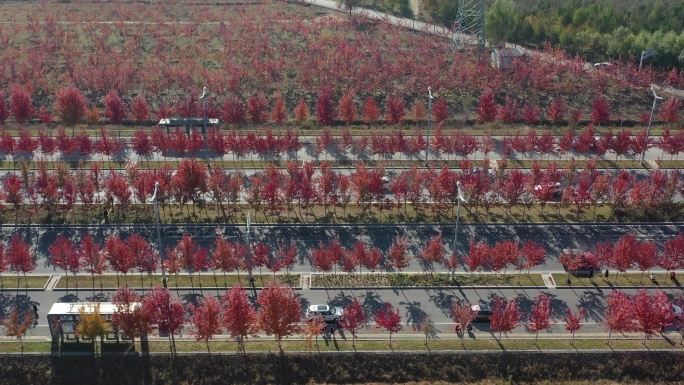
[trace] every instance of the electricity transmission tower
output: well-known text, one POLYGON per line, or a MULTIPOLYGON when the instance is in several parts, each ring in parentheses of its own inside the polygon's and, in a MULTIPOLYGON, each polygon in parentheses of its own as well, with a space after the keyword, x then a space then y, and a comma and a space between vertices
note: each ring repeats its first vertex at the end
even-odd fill
POLYGON ((474 46, 476 46, 479 53, 483 53, 485 46, 484 11, 484 4, 483 0, 459 0, 457 16, 454 29, 452 47, 455 50, 459 50, 474 46))

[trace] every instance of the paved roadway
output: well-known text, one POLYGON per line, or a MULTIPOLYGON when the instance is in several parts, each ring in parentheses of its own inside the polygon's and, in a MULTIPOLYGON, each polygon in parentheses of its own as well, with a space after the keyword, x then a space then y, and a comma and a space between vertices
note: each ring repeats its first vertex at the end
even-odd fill
MULTIPOLYGON (((560 223, 554 224, 532 224, 503 223, 499 224, 460 224, 458 249, 461 254, 467 252, 468 241, 472 238, 492 244, 500 240, 516 240, 521 242, 532 240, 543 243, 546 247, 549 255, 546 265, 534 268, 534 271, 563 271, 556 258, 565 247, 591 248, 598 242, 608 240, 614 241, 626 234, 634 234, 641 240, 652 240, 660 244, 684 231, 684 223, 605 223, 583 224, 560 223)), ((306 250, 320 242, 327 244, 332 237, 338 236, 343 246, 350 247, 359 239, 379 247, 383 252, 388 250, 393 237, 407 235, 414 252, 430 237, 442 232, 443 242, 450 253, 453 244, 454 224, 419 224, 310 225, 285 225, 252 224, 250 234, 252 244, 263 241, 274 250, 279 242, 295 241, 300 252, 293 272, 312 272, 306 250)), ((35 272, 42 274, 59 273, 49 264, 47 248, 59 234, 78 241, 83 233, 90 233, 101 245, 110 234, 118 233, 124 238, 132 233, 138 233, 156 246, 156 233, 154 225, 145 225, 59 225, 41 226, 37 225, 7 226, 0 227, 0 233, 6 242, 17 232, 33 245, 38 259, 38 267, 35 272)), ((202 246, 211 248, 216 237, 217 225, 161 225, 163 249, 174 246, 186 232, 202 246)), ((221 228, 227 239, 246 242, 246 226, 222 225, 221 228)), ((416 258, 405 271, 423 271, 416 258)), ((462 266, 457 271, 465 271, 462 266)))
MULTIPOLYGON (((494 294, 508 299, 516 297, 523 313, 527 314, 533 303, 534 296, 543 291, 552 297, 552 306, 556 323, 552 328, 552 335, 567 337, 562 319, 568 307, 575 311, 580 306, 585 309, 585 325, 577 336, 606 338, 607 334, 603 325, 605 305, 605 298, 610 292, 609 288, 588 289, 582 288, 550 289, 472 288, 450 289, 379 289, 367 290, 363 289, 349 290, 300 290, 302 311, 310 304, 327 303, 343 306, 355 297, 362 303, 368 314, 372 314, 381 307, 383 302, 389 302, 395 307, 399 308, 404 328, 398 337, 409 338, 425 337, 420 330, 421 321, 426 315, 433 324, 437 338, 454 338, 454 325, 449 312, 452 300, 462 300, 472 303, 489 302, 494 294)), ((13 292, 7 291, 0 293, 0 305, 4 311, 11 308, 17 300, 24 307, 36 304, 39 310, 39 322, 30 332, 29 337, 37 339, 45 339, 49 334, 46 317, 52 303, 57 302, 98 300, 105 301, 110 298, 111 291, 97 292, 87 290, 72 292, 60 291, 13 292)), ((201 296, 218 295, 223 293, 215 290, 198 290, 193 291, 183 290, 171 290, 186 303, 193 303, 201 296)), ((387 338, 386 334, 380 332, 370 317, 368 327, 360 331, 366 338, 387 338)), ((492 338, 488 324, 476 324, 474 333, 479 338, 492 338)), ((530 336, 523 325, 512 331, 512 336, 530 336)), ((673 295, 682 290, 668 290, 666 294, 673 295)), ((634 294, 636 290, 626 289, 627 294, 634 294)), ((667 329, 674 336, 674 326, 667 329)), ((185 334, 187 338, 190 326, 188 324, 185 334)))

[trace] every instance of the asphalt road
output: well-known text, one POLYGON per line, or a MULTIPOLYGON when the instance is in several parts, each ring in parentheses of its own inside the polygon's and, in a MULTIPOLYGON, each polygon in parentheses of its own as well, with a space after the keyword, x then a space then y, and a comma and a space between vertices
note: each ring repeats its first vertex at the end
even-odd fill
MULTIPOLYGON (((641 240, 651 240, 661 243, 684 231, 684 223, 662 224, 658 223, 542 224, 460 224, 457 248, 460 254, 468 251, 468 242, 471 238, 491 244, 502 240, 533 241, 540 242, 546 246, 548 255, 546 264, 532 269, 536 271, 563 271, 562 267, 557 261, 557 257, 565 247, 592 249, 596 243, 607 240, 615 241, 625 234, 634 234, 641 240)), ((274 250, 280 242, 288 243, 293 239, 300 251, 293 272, 312 272, 307 251, 311 246, 328 243, 332 237, 337 236, 344 247, 351 247, 359 239, 378 247, 385 253, 395 236, 407 236, 415 254, 427 239, 442 232, 444 244, 450 253, 453 244, 454 224, 420 224, 401 225, 380 224, 376 225, 273 225, 251 224, 250 237, 253 244, 262 241, 274 250)), ((90 233, 101 245, 109 235, 118 234, 123 238, 133 233, 138 233, 156 246, 156 231, 154 225, 111 226, 107 225, 81 226, 29 226, 24 225, 17 227, 4 225, 0 230, 6 243, 16 231, 32 244, 38 258, 38 267, 34 273, 59 273, 48 262, 48 248, 60 234, 78 241, 83 233, 90 233)), ((217 225, 161 225, 162 250, 175 246, 185 232, 202 246, 211 248, 216 237, 217 225)), ((246 242, 246 226, 225 225, 220 228, 229 240, 246 242)), ((410 272, 423 271, 415 256, 409 267, 403 270, 410 272)), ((465 271, 462 266, 457 271, 465 271)))
MULTIPOLYGON (((578 336, 604 336, 606 332, 604 324, 605 297, 610 293, 610 289, 518 289, 502 288, 500 289, 418 289, 404 290, 398 289, 350 290, 300 290, 302 313, 311 304, 323 304, 327 303, 339 306, 345 306, 355 297, 362 303, 367 314, 372 315, 387 301, 400 310, 404 330, 398 334, 408 338, 421 333, 420 326, 423 319, 428 316, 437 335, 443 334, 454 335, 454 325, 450 313, 452 300, 463 301, 471 303, 490 302, 493 294, 507 299, 516 298, 523 314, 528 314, 536 295, 543 291, 552 297, 553 320, 556 322, 551 332, 563 336, 567 336, 562 319, 569 307, 576 313, 578 306, 585 309, 584 327, 579 332, 578 336)), ((30 308, 31 304, 37 304, 39 311, 39 322, 30 332, 29 337, 44 338, 49 335, 46 316, 53 302, 97 301, 109 301, 112 291, 94 292, 87 290, 72 292, 61 291, 15 292, 6 291, 0 294, 0 309, 7 313, 18 302, 22 308, 30 308)), ((183 303, 195 303, 201 296, 222 295, 222 290, 192 290, 172 290, 173 295, 180 297, 183 303)), ((491 338, 489 325, 485 323, 474 324, 474 334, 491 338)), ((361 330, 362 334, 372 336, 382 331, 374 325, 372 316, 369 316, 369 326, 361 330)), ((513 331, 513 335, 528 335, 524 323, 513 331)), ((680 291, 667 290, 666 294, 673 295, 680 291)), ((626 294, 635 294, 637 290, 627 289, 626 294)), ((187 325, 185 332, 186 337, 191 326, 187 325)), ((255 296, 257 292, 251 292, 250 296, 255 296)))

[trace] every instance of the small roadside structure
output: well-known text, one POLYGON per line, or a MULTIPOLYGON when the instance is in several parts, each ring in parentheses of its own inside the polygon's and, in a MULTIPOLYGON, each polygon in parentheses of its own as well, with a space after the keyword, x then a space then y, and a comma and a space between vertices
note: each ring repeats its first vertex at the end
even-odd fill
POLYGON ((205 126, 208 131, 211 127, 219 128, 219 119, 215 118, 210 118, 206 119, 206 125, 203 118, 185 117, 175 117, 173 118, 169 118, 161 119, 158 124, 160 126, 166 127, 167 134, 170 134, 172 127, 174 132, 178 130, 182 127, 185 127, 186 135, 189 137, 192 131, 198 128, 204 137, 206 137, 205 126))
POLYGON ((522 52, 516 48, 496 48, 498 49, 493 49, 491 55, 492 65, 497 68, 503 69, 507 69, 511 68, 512 64, 514 58, 522 56, 522 52))

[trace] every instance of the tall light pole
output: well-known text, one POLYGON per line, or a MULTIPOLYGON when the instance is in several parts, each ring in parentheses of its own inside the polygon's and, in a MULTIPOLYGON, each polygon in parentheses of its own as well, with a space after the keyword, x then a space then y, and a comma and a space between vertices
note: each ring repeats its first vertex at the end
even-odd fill
POLYGON ((248 269, 248 279, 251 285, 254 283, 254 279, 252 270, 253 270, 251 254, 251 242, 250 238, 251 218, 250 213, 248 210, 246 225, 246 244, 247 248, 246 252, 248 269))
MULTIPOLYGON (((163 248, 161 241, 160 228, 160 219, 158 202, 159 186, 159 182, 155 182, 155 187, 154 194, 150 201, 154 203, 155 218, 157 237, 159 255, 160 255, 161 264, 160 266, 162 274, 162 280, 163 286, 166 290, 168 288, 167 281, 165 273, 164 265, 163 248)), ((172 352, 175 353, 175 338, 172 332, 169 332, 169 336, 171 347, 172 352)), ((169 302, 169 309, 171 305, 169 302)), ((168 319, 167 322, 171 322, 168 319)))
MULTIPOLYGON (((655 91, 656 90, 652 87, 651 86, 651 90, 653 94, 654 98, 651 112, 647 129, 645 142, 648 143, 653 116, 657 101, 659 100, 663 100, 663 98, 658 96, 655 91)), ((640 165, 644 166, 642 165, 644 160, 646 148, 647 146, 645 145, 642 151, 640 159, 640 165)))
POLYGON ((161 262, 160 266, 162 274, 162 279, 163 287, 167 289, 167 281, 165 273, 164 264, 163 249, 161 241, 160 228, 160 219, 158 201, 159 186, 159 182, 155 182, 155 187, 154 194, 150 201, 154 203, 155 219, 159 253, 161 262))
POLYGON ((426 140, 425 159, 425 163, 426 169, 428 166, 428 158, 430 131, 431 115, 432 105, 432 101, 433 97, 431 93, 431 87, 428 87, 429 101, 427 119, 427 135, 426 140))
MULTIPOLYGON (((454 236, 453 247, 452 249, 455 256, 456 254, 456 250, 458 234, 458 229, 460 218, 461 202, 465 201, 462 195, 461 188, 461 184, 458 180, 456 184, 457 186, 457 214, 454 231, 454 236)), ((451 279, 453 282, 455 271, 455 266, 452 266, 451 271, 451 279)))
POLYGON ((208 134, 206 124, 206 105, 207 87, 203 87, 203 92, 200 98, 202 100, 203 118, 203 134, 205 141, 205 153, 207 164, 208 165, 209 165, 208 144, 208 134))

